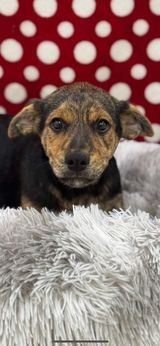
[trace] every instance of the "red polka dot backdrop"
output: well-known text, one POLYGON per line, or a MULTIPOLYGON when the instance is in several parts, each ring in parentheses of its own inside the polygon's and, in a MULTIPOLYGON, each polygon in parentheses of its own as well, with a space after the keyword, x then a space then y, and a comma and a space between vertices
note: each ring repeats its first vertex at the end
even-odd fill
POLYGON ((29 0, 25 1, 11 0, 0 0, 1 21, 0 72, 1 85, 0 102, 0 111, 15 114, 31 98, 39 97, 43 98, 59 86, 77 81, 87 81, 103 88, 119 99, 128 100, 137 105, 142 112, 147 115, 152 122, 155 134, 151 141, 160 141, 160 0, 122 0, 64 0, 29 0))

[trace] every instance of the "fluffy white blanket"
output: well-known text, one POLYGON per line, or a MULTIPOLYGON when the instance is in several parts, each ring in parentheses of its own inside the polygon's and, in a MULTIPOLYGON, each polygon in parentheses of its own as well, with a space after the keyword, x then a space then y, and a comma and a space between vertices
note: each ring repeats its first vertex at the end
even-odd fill
MULTIPOLYGON (((88 345, 87 340, 91 341, 90 345, 133 346, 158 346, 160 342, 160 219, 140 210, 134 214, 129 210, 114 211, 109 214, 102 212, 96 205, 90 208, 76 207, 72 215, 64 213, 58 216, 44 209, 41 214, 34 210, 0 210, 0 346, 15 346, 88 345), (61 339, 67 343, 58 343, 53 341, 61 339), (76 342, 76 340, 86 340, 86 342, 76 342), (97 341, 104 340, 102 344, 97 341), (74 343, 68 342, 74 340, 74 343)), ((154 196, 160 205, 158 185, 159 172, 153 165, 152 170, 154 174, 151 187, 150 165, 154 155, 150 155, 150 147, 139 156, 140 160, 134 160, 133 146, 141 152, 142 147, 148 144, 132 143, 129 151, 129 142, 122 142, 117 152, 119 168, 125 175, 122 179, 124 189, 126 194, 125 202, 135 209, 137 205, 142 208, 141 201, 133 194, 140 193, 145 203, 145 209, 151 208, 153 214, 157 213, 154 196), (138 192, 134 186, 146 186, 149 190, 148 200, 142 189, 138 192), (147 166, 148 153, 151 159, 147 166), (157 189, 153 189, 156 183, 157 189), (142 171, 143 162, 145 167, 142 171)), ((155 145, 153 149, 160 158, 160 148, 155 145)))
POLYGON ((138 209, 144 210, 156 216, 160 217, 160 145, 151 143, 131 141, 123 141, 119 145, 115 155, 117 160, 118 165, 120 170, 123 190, 124 202, 125 208, 128 208, 130 205, 132 211, 136 211, 138 209))

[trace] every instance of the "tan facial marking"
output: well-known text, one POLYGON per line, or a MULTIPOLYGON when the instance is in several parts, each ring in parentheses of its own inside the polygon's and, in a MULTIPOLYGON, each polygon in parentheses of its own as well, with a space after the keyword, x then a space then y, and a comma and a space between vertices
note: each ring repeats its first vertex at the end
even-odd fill
POLYGON ((41 141, 47 155, 49 159, 51 166, 54 166, 54 171, 55 175, 59 171, 63 171, 64 155, 69 145, 70 139, 67 132, 66 133, 62 132, 58 134, 53 131, 50 126, 52 119, 56 118, 60 118, 64 120, 66 123, 66 121, 71 122, 71 118, 69 115, 65 116, 64 115, 64 111, 62 112, 63 107, 59 107, 62 109, 58 109, 54 112, 48 117, 43 131, 41 137, 41 141))
POLYGON ((76 118, 75 113, 72 109, 72 107, 68 107, 68 103, 66 102, 65 102, 62 104, 55 110, 49 115, 46 121, 46 125, 47 127, 50 123, 52 119, 56 118, 60 118, 64 121, 69 124, 69 123, 73 123, 73 122, 76 118))
POLYGON ((67 134, 62 133, 57 135, 58 134, 53 134, 53 130, 48 127, 46 127, 43 132, 42 136, 41 137, 41 141, 44 148, 47 156, 48 156, 51 166, 54 166, 54 170, 55 174, 60 170, 63 172, 64 155, 69 144, 69 139, 67 134))
POLYGON ((98 135, 96 132, 92 137, 92 141, 93 149, 91 155, 91 162, 93 169, 99 171, 100 173, 101 174, 107 165, 115 150, 119 142, 119 138, 116 132, 115 125, 115 124, 111 116, 100 107, 96 108, 92 107, 92 111, 89 116, 89 120, 92 121, 98 121, 99 119, 103 119, 107 120, 110 125, 110 129, 103 135, 98 135))
POLYGON ((67 102, 65 102, 58 108, 51 113, 48 117, 46 121, 44 129, 41 136, 41 142, 49 159, 51 166, 54 167, 54 172, 57 176, 62 175, 63 175, 64 171, 64 157, 71 140, 71 138, 69 137, 67 132, 62 132, 58 134, 56 133, 51 129, 50 124, 53 119, 58 118, 62 119, 65 123, 69 125, 73 123, 75 119, 75 115, 70 109, 67 102))
POLYGON ((114 125, 113 119, 112 118, 109 114, 108 112, 104 111, 100 105, 97 104, 93 105, 90 109, 89 114, 88 112, 88 117, 90 122, 96 121, 100 119, 105 119, 110 123, 113 125, 114 125))
POLYGON ((93 151, 91 155, 91 162, 93 169, 99 170, 100 174, 102 173, 105 168, 106 167, 107 167, 109 161, 113 155, 116 148, 118 144, 119 140, 118 136, 116 136, 114 132, 111 130, 109 134, 105 137, 101 138, 94 138, 93 141, 93 151))

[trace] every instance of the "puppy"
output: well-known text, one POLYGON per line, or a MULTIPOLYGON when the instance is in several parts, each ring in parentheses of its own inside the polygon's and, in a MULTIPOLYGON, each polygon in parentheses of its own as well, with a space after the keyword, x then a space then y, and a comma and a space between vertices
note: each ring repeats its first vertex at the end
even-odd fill
POLYGON ((131 139, 141 135, 153 136, 153 132, 149 121, 133 106, 124 101, 119 101, 103 90, 87 83, 76 83, 72 85, 61 87, 43 100, 34 99, 14 117, 1 116, 0 121, 0 207, 33 207, 39 210, 44 207, 54 211, 71 210, 73 205, 82 205, 87 206, 93 203, 98 203, 101 208, 106 211, 123 206, 119 172, 113 155, 121 137, 131 139))

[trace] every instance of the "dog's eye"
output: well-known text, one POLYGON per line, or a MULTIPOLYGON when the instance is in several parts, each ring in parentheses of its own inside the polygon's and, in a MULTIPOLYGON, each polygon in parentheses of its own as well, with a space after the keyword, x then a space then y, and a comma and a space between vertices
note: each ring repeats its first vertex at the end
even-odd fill
POLYGON ((102 134, 108 131, 110 127, 110 125, 108 121, 104 119, 100 119, 102 120, 97 121, 96 125, 96 129, 98 133, 102 134))
POLYGON ((65 125, 63 121, 63 120, 60 119, 60 118, 56 118, 52 120, 50 125, 53 130, 57 132, 59 132, 63 129, 65 125))

